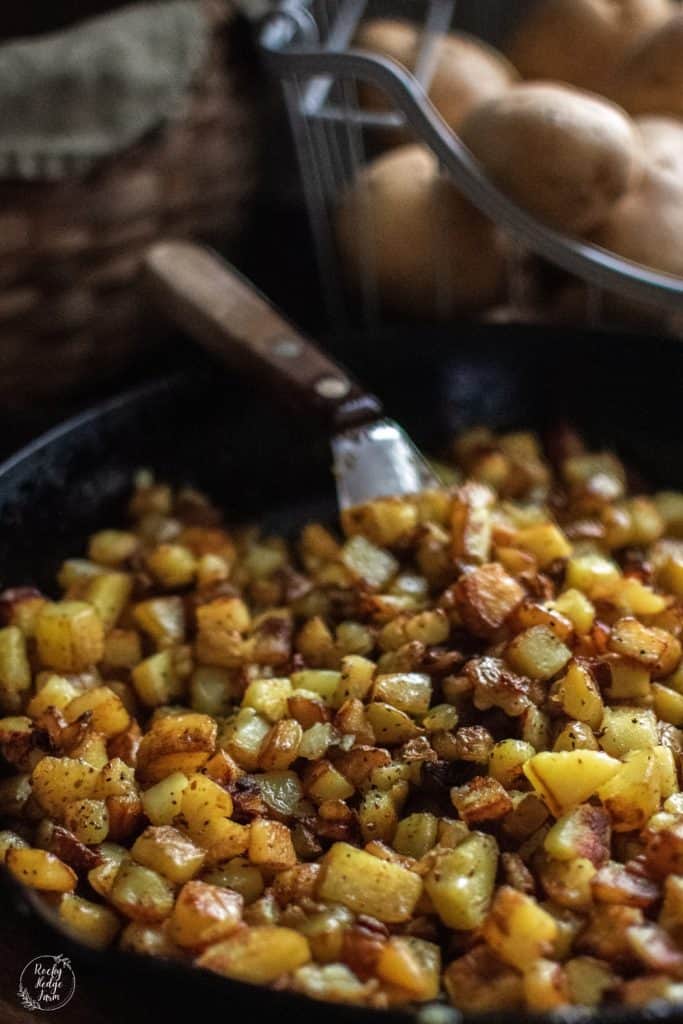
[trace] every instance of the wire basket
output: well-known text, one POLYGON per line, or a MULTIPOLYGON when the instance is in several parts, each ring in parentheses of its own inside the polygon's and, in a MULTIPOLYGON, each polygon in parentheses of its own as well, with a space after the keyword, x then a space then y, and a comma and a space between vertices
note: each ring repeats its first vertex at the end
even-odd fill
MULTIPOLYGON (((427 98, 441 36, 451 29, 462 30, 496 44, 533 0, 511 4, 505 0, 456 4, 456 0, 393 0, 283 0, 264 22, 260 39, 267 63, 281 80, 294 139, 327 312, 332 329, 343 329, 361 316, 363 326, 371 329, 387 316, 378 289, 371 244, 362 246, 361 294, 350 301, 335 239, 334 218, 339 199, 376 152, 377 130, 410 132, 429 147, 460 192, 502 231, 506 239, 506 296, 497 314, 538 318, 528 287, 526 269, 531 258, 540 266, 559 268, 563 279, 581 283, 582 320, 595 324, 606 323, 604 298, 615 296, 630 310, 638 309, 670 330, 679 330, 683 312, 683 279, 637 264, 588 242, 557 232, 514 203, 493 185, 455 133, 447 126, 427 98), (414 74, 395 61, 351 46, 361 20, 376 16, 407 17, 421 27, 414 74), (359 90, 368 84, 384 93, 387 109, 369 110, 359 102, 359 90)), ((448 281, 436 281, 435 294, 443 297, 441 313, 448 311, 448 281)), ((367 232, 367 223, 359 217, 358 233, 367 232)), ((367 218, 372 218, 372 201, 367 195, 367 218)))

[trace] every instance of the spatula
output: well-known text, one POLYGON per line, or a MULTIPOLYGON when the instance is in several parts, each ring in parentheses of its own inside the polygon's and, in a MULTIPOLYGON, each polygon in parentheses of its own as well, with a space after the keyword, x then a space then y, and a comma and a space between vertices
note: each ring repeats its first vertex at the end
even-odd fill
POLYGON ((414 443, 397 423, 384 417, 380 400, 359 386, 342 368, 282 316, 250 282, 209 249, 185 241, 168 241, 155 244, 146 255, 144 271, 146 290, 161 312, 186 333, 233 368, 247 370, 290 398, 301 413, 316 413, 330 434, 338 501, 342 509, 379 497, 407 494, 437 485, 437 480, 414 443))

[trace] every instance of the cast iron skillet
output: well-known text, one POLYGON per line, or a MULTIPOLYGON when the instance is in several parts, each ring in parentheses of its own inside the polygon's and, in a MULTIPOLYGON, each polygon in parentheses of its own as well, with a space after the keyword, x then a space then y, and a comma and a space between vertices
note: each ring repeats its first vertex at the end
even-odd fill
MULTIPOLYGON (((133 471, 141 466, 153 467, 161 479, 201 486, 226 509, 229 520, 257 519, 266 529, 293 530, 311 517, 334 517, 334 492, 329 474, 327 442, 308 421, 278 412, 247 385, 200 356, 187 373, 153 382, 102 405, 52 431, 0 467, 0 587, 33 583, 50 592, 60 560, 83 550, 84 537, 99 527, 121 521, 133 471)), ((683 374, 683 348, 674 340, 559 331, 545 328, 461 325, 456 329, 415 329, 379 333, 372 346, 350 338, 343 354, 350 369, 385 400, 386 406, 426 450, 437 451, 454 431, 480 422, 501 429, 529 427, 543 431, 566 419, 585 432, 592 445, 613 447, 653 485, 683 488, 683 444, 680 397, 683 374)), ((80 962, 90 962, 102 980, 103 1002, 108 988, 126 981, 133 1002, 142 999, 169 1019, 208 1018, 218 1012, 270 1014, 307 1023, 324 1015, 327 1021, 378 1020, 377 1011, 319 1004, 301 997, 237 983, 195 969, 116 952, 92 953, 59 935, 59 950, 77 950, 80 962)), ((642 1024, 647 1019, 683 1020, 683 1011, 662 1005, 646 1012, 625 1009, 600 1013, 602 1018, 642 1024)), ((36 919, 36 903, 1 870, 0 879, 18 905, 36 919)), ((414 1021, 415 1012, 382 1011, 385 1024, 414 1021)), ((449 1009, 438 1023, 459 1020, 460 1014, 449 1009)), ((495 1014, 488 1019, 522 1021, 520 1015, 495 1014)), ((585 1016, 582 1010, 560 1015, 573 1021, 585 1016)), ((416 1013, 427 1024, 438 1024, 422 1010, 416 1013)))

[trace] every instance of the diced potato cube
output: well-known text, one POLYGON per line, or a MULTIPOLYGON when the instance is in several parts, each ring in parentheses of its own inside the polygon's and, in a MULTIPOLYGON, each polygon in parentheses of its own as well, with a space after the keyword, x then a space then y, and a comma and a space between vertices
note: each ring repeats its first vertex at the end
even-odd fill
POLYGON ((186 629, 184 603, 181 597, 175 596, 167 596, 148 599, 135 605, 133 609, 133 617, 138 626, 148 634, 160 648, 183 643, 186 629))
POLYGON ((366 707, 366 718, 375 735, 377 742, 385 746, 395 746, 406 742, 420 735, 421 730, 409 715, 388 703, 378 701, 374 701, 366 707))
POLYGON ((652 693, 654 700, 654 709, 657 717, 661 720, 672 724, 677 727, 683 726, 683 695, 664 685, 655 683, 652 687, 652 693))
POLYGON ((452 802, 456 808, 461 818, 469 825, 484 821, 497 820, 506 816, 513 808, 513 804, 508 794, 500 782, 493 778, 482 776, 478 776, 460 786, 452 788, 450 793, 452 802))
POLYGON ((534 556, 540 568, 545 568, 557 560, 568 558, 572 553, 572 547, 566 536, 559 527, 552 523, 540 523, 517 531, 513 542, 534 556))
POLYGON ((554 904, 572 911, 581 911, 590 908, 593 902, 592 881, 598 870, 587 857, 576 857, 570 860, 556 860, 552 858, 542 861, 539 870, 539 878, 543 889, 554 904))
POLYGON ((583 803, 620 770, 621 763, 604 752, 580 749, 572 751, 538 753, 524 764, 524 773, 545 802, 552 814, 557 817, 578 804, 583 803))
POLYGON ((186 586, 193 582, 197 566, 195 557, 189 549, 179 544, 163 543, 158 545, 147 555, 147 565, 151 573, 162 586, 168 589, 186 586))
POLYGON ((624 755, 624 763, 616 774, 599 788, 598 794, 605 808, 611 816, 613 829, 618 832, 631 831, 643 828, 647 821, 659 808, 661 797, 659 763, 652 750, 632 750, 624 755))
POLYGON ((18 626, 11 625, 0 629, 0 708, 10 712, 17 711, 20 705, 21 695, 31 687, 31 672, 26 649, 26 639, 24 634, 18 626))
POLYGON ((189 700, 192 710, 215 717, 219 717, 227 714, 238 699, 232 673, 227 668, 215 666, 199 666, 194 671, 190 680, 189 693, 189 700))
POLYGON ((546 680, 560 672, 571 658, 571 650, 546 626, 535 626, 517 635, 506 648, 506 659, 515 670, 536 680, 546 680))
POLYGON ((343 904, 356 913, 369 915, 387 923, 399 923, 410 919, 422 893, 422 878, 399 865, 382 860, 345 843, 338 842, 333 844, 322 860, 322 867, 317 886, 317 895, 319 899, 343 904))
POLYGON ((123 861, 130 859, 129 852, 125 847, 109 842, 105 842, 98 847, 98 851, 103 861, 89 870, 87 876, 90 886, 101 896, 108 898, 117 872, 123 861))
POLYGON ((607 602, 626 615, 644 616, 657 614, 665 610, 669 602, 663 595, 657 593, 649 586, 644 584, 636 578, 630 577, 619 577, 595 587, 591 595, 594 600, 607 602))
POLYGON ((200 768, 215 750, 217 730, 216 722, 208 716, 194 713, 182 714, 158 718, 143 736, 138 752, 137 773, 145 783, 154 783, 178 771, 190 774, 200 768))
POLYGON ((603 585, 620 579, 619 569, 613 561, 601 555, 594 553, 569 557, 566 569, 565 584, 568 589, 576 589, 591 598, 595 590, 603 585))
POLYGON ((314 693, 321 697, 325 702, 330 702, 339 687, 341 680, 341 673, 337 671, 319 670, 309 670, 294 672, 291 677, 291 685, 296 689, 306 690, 314 693))
POLYGON ((250 862, 262 868, 275 871, 281 871, 294 865, 297 861, 296 853, 293 846, 290 829, 284 823, 262 819, 255 819, 251 825, 248 852, 250 862))
POLYGON ((593 1007, 601 1004, 605 995, 610 991, 615 989, 618 983, 617 977, 609 965, 605 962, 589 956, 579 956, 568 960, 564 966, 569 987, 569 992, 572 1002, 580 1005, 593 1007))
POLYGON ((676 638, 664 630, 645 626, 633 617, 626 617, 618 620, 612 628, 609 643, 610 650, 646 666, 655 677, 666 676, 672 672, 681 659, 681 644, 676 638))
POLYGON ((292 929, 270 925, 260 925, 238 931, 228 938, 207 948, 196 961, 197 965, 234 979, 259 984, 270 984, 282 975, 292 972, 310 961, 311 953, 307 939, 299 932, 292 929))
POLYGON ((107 806, 104 800, 92 799, 82 799, 68 802, 64 809, 64 821, 66 826, 76 837, 80 842, 90 845, 102 842, 106 839, 109 831, 109 816, 107 806))
POLYGON ((142 648, 139 634, 135 630, 115 628, 106 634, 104 642, 103 663, 113 669, 132 669, 142 658, 142 648))
POLYGON ((589 632, 593 626, 595 618, 595 609, 588 597, 579 590, 574 588, 569 588, 557 597, 553 603, 553 607, 559 612, 571 620, 575 630, 578 634, 583 635, 589 632))
POLYGON ((342 659, 340 679, 332 701, 334 707, 339 707, 348 699, 358 699, 363 700, 371 688, 376 666, 373 662, 364 657, 357 655, 348 655, 342 659))
POLYGON ((424 673, 414 672, 377 675, 372 692, 372 700, 384 702, 410 715, 420 716, 426 713, 430 705, 432 692, 432 685, 430 677, 424 673))
POLYGON ((221 864, 225 861, 246 853, 249 845, 251 826, 240 824, 230 819, 224 818, 215 818, 193 829, 192 838, 206 850, 206 866, 221 864))
POLYGON ((328 800, 344 800, 354 795, 355 788, 329 761, 323 760, 317 762, 307 774, 306 789, 306 794, 318 804, 328 800))
POLYGON ((94 767, 82 760, 63 757, 58 758, 47 756, 40 760, 34 769, 31 778, 33 794, 47 814, 54 818, 60 819, 69 803, 77 799, 88 799, 94 792, 98 782, 98 773, 94 767))
POLYGON ((197 951, 230 935, 240 927, 242 915, 243 899, 239 893, 198 880, 187 881, 179 893, 169 921, 169 937, 181 947, 197 951))
POLYGON ((303 735, 302 727, 298 722, 292 719, 284 719, 274 724, 264 739, 260 748, 258 760, 259 768, 264 771, 284 771, 296 760, 303 735))
POLYGON ((481 926, 483 937, 496 954, 505 962, 522 971, 528 970, 535 962, 552 952, 558 929, 556 920, 531 897, 508 886, 500 886, 497 891, 489 913, 481 926))
POLYGON ((120 922, 118 917, 111 909, 71 893, 65 893, 59 905, 59 916, 62 923, 78 940, 96 949, 103 949, 110 945, 120 929, 120 922))
POLYGON ((387 791, 371 788, 364 794, 359 807, 359 821, 363 838, 366 843, 375 840, 379 840, 386 843, 392 843, 398 822, 398 810, 391 791, 387 791))
POLYGON ((427 812, 417 812, 402 818, 399 822, 394 835, 393 844, 398 853, 418 859, 422 857, 436 845, 438 833, 438 820, 435 815, 427 812))
POLYGON ((268 678, 254 680, 247 687, 242 702, 242 708, 251 708, 271 722, 275 722, 287 716, 287 702, 292 693, 292 685, 288 678, 268 678))
POLYGON ((660 790, 662 799, 664 800, 678 793, 679 788, 678 783, 678 774, 675 757, 673 752, 669 747, 658 745, 652 749, 658 764, 660 790))
POLYGON ((139 546, 139 541, 135 534, 125 531, 110 529, 105 529, 94 534, 90 537, 88 549, 88 557, 94 562, 109 566, 117 566, 129 559, 137 550, 139 546))
POLYGON ((13 847, 7 851, 5 862, 11 873, 20 881, 31 888, 41 891, 59 893, 72 891, 77 885, 77 875, 71 868, 52 853, 39 849, 13 847))
POLYGON ((524 996, 528 1009, 537 1012, 551 1011, 564 1006, 570 1002, 568 981, 564 969, 559 963, 543 958, 534 961, 524 974, 524 996))
MULTIPOLYGON (((225 735, 221 740, 221 744, 240 767, 248 771, 256 771, 262 744, 271 727, 271 722, 250 707, 241 709, 235 719, 231 722, 225 735)), ((303 740, 299 751, 301 756, 306 756, 302 748, 303 740)))
POLYGON ((124 860, 121 864, 114 878, 108 897, 118 911, 133 920, 151 923, 163 920, 171 913, 174 902, 174 891, 172 885, 158 873, 146 867, 124 860))
POLYGON ((39 658, 42 665, 60 672, 75 673, 81 672, 101 660, 104 649, 104 632, 102 622, 98 614, 92 606, 82 601, 63 601, 44 605, 39 613, 36 624, 36 638, 39 658))
POLYGON ((44 684, 40 686, 26 707, 27 714, 35 720, 50 707, 63 711, 74 698, 79 695, 79 691, 69 680, 57 675, 49 675, 44 684))
POLYGON ((475 831, 453 849, 439 855, 434 866, 424 880, 425 890, 442 922, 450 928, 465 930, 479 927, 483 922, 488 911, 494 888, 498 861, 498 848, 495 838, 475 831))
POLYGON ((79 596, 85 601, 94 607, 106 632, 112 629, 116 624, 129 600, 133 586, 133 579, 129 574, 118 572, 103 572, 94 576, 87 582, 79 596))
POLYGON ((233 890, 242 896, 246 905, 256 901, 264 892, 264 882, 263 875, 260 869, 250 864, 246 858, 240 857, 235 857, 230 860, 203 872, 202 879, 210 884, 224 887, 233 890))
POLYGON ((487 638, 495 638, 509 617, 525 596, 520 584, 502 568, 501 564, 493 562, 465 571, 452 589, 453 598, 458 615, 469 631, 480 637, 487 638))
POLYGON ((577 749, 592 750, 599 750, 599 744, 590 726, 585 723, 576 721, 570 722, 558 733, 552 751, 572 751, 577 749))
POLYGON ((602 697, 588 666, 580 661, 572 660, 568 666, 566 675, 558 683, 558 694, 564 713, 571 718, 589 725, 594 729, 599 728, 602 721, 604 708, 602 697))
POLYGON ((208 818, 225 817, 231 817, 233 810, 233 801, 229 792, 217 783, 208 777, 199 773, 189 775, 187 786, 182 791, 182 813, 190 829, 199 828, 208 818))
POLYGON ((177 674, 171 650, 164 650, 141 661, 132 671, 132 681, 139 699, 148 707, 155 707, 167 704, 181 696, 183 688, 182 681, 177 674))
POLYGON ((597 868, 607 861, 610 855, 610 819, 604 809, 590 804, 581 804, 560 817, 547 833, 543 844, 546 851, 554 860, 566 861, 581 857, 588 858, 597 868))
POLYGON ((356 535, 347 540, 341 550, 341 560, 344 566, 358 579, 363 581, 370 587, 378 590, 385 586, 398 571, 399 564, 393 555, 372 543, 362 535, 356 535))
POLYGON ((648 709, 626 706, 605 707, 599 742, 603 749, 613 757, 622 757, 631 750, 648 749, 658 744, 657 722, 654 713, 648 709))
POLYGON ((609 663, 611 679, 605 695, 611 700, 640 700, 649 696, 651 692, 650 670, 637 662, 618 657, 614 657, 609 663))
POLYGON ((138 837, 130 851, 134 860, 160 874, 173 883, 181 884, 189 881, 200 871, 205 859, 205 852, 199 848, 187 837, 177 829, 171 826, 150 826, 138 837))
POLYGON ((474 482, 469 482, 458 488, 454 497, 451 513, 452 554, 454 558, 479 563, 486 562, 490 553, 492 521, 491 511, 496 495, 487 485, 474 482))
POLYGON ((413 999, 421 1001, 434 998, 438 995, 441 963, 440 950, 436 944, 417 939, 393 937, 382 947, 376 967, 376 974, 383 981, 407 990, 413 999))
POLYGON ((496 744, 493 748, 489 757, 488 768, 489 775, 507 789, 514 789, 523 775, 523 766, 536 752, 532 745, 521 740, 511 739, 505 739, 496 744))
POLYGON ((187 776, 180 772, 174 772, 145 791, 142 795, 142 802, 145 813, 154 826, 170 825, 176 816, 181 813, 182 795, 188 784, 187 776))
POLYGON ((414 503, 402 497, 380 498, 342 510, 341 518, 344 531, 348 536, 361 534, 379 547, 405 546, 412 538, 418 523, 418 512, 414 503))
POLYGON ((90 723, 92 728, 107 739, 116 736, 127 729, 131 721, 131 717, 116 693, 107 686, 101 686, 88 690, 75 698, 64 708, 64 714, 68 723, 74 722, 88 712, 91 716, 90 723))

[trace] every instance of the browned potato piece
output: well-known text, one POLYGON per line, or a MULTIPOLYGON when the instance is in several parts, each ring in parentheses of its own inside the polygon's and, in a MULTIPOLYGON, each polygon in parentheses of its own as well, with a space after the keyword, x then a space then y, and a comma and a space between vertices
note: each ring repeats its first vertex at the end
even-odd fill
POLYGON ((506 54, 525 78, 556 80, 599 91, 624 54, 641 37, 664 22, 671 15, 672 6, 668 0, 616 0, 610 4, 598 0, 544 0, 529 9, 529 13, 518 22, 505 47, 506 54))
POLYGON ((72 891, 77 885, 77 875, 72 869, 52 853, 39 849, 14 847, 8 850, 5 862, 11 873, 20 881, 30 887, 41 891, 62 893, 72 891))
POLYGON ((488 563, 463 574, 453 590, 456 607, 462 620, 468 629, 477 636, 488 638, 495 638, 509 616, 524 597, 524 592, 520 584, 497 563, 488 563))
POLYGON ((542 83, 525 83, 513 87, 504 95, 480 106, 467 117, 461 127, 461 138, 480 162, 484 170, 511 198, 552 226, 570 233, 587 233, 605 221, 617 200, 636 186, 642 174, 642 144, 635 127, 618 107, 606 100, 559 85, 542 83))
POLYGON ((307 938, 292 929, 268 925, 262 925, 239 931, 229 938, 208 947, 197 961, 198 966, 207 968, 234 979, 259 984, 267 984, 307 963, 312 958, 307 938))
POLYGON ((198 880, 186 882, 178 894, 169 923, 169 937, 181 947, 199 950, 228 936, 239 928, 241 921, 243 899, 239 893, 198 880))
POLYGON ((454 185, 439 173, 436 159, 427 149, 417 145, 407 145, 381 156, 366 167, 342 200, 336 222, 337 239, 347 274, 355 287, 359 287, 365 264, 363 253, 369 247, 382 300, 396 311, 429 318, 442 317, 457 309, 481 307, 493 301, 501 286, 503 265, 500 247, 493 226, 461 196, 454 185), (442 309, 439 281, 441 276, 444 281, 442 309))
POLYGON ((656 678, 670 674, 681 660, 681 645, 677 638, 665 631, 657 628, 644 626, 634 617, 625 617, 616 622, 611 633, 609 644, 611 650, 646 666, 656 678))
POLYGON ((215 747, 217 730, 216 722, 207 716, 199 714, 182 714, 157 719, 150 730, 145 734, 139 747, 137 768, 142 777, 148 782, 157 782, 176 771, 182 771, 188 774, 200 768, 209 758, 215 747))
POLYGON ((422 893, 422 880, 415 874, 398 865, 381 860, 346 843, 335 843, 324 857, 317 887, 317 894, 320 899, 342 903, 354 912, 367 914, 389 923, 397 923, 409 919, 422 893))

